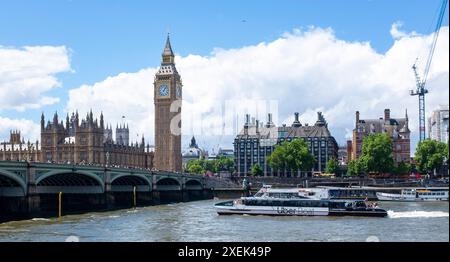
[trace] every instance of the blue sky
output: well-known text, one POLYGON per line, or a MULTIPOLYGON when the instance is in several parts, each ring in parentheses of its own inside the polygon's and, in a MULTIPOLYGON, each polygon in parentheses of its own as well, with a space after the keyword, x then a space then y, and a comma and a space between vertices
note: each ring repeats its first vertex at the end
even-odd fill
MULTIPOLYGON (((399 20, 403 23, 402 30, 406 32, 414 31, 420 34, 430 34, 434 26, 435 16, 441 1, 435 0, 398 0, 394 1, 366 0, 309 0, 207 1, 169 1, 69 0, 65 1, 47 0, 38 1, 16 0, 0 0, 0 46, 11 48, 20 48, 24 46, 64 46, 70 50, 70 66, 73 72, 63 72, 56 75, 62 86, 51 90, 51 95, 59 97, 61 102, 19 112, 13 109, 0 109, 1 116, 13 119, 25 118, 37 122, 42 111, 49 115, 56 110, 61 111, 65 109, 68 98, 68 90, 102 81, 109 76, 115 76, 122 72, 136 72, 144 68, 158 66, 166 32, 170 31, 174 50, 180 57, 192 54, 208 57, 215 48, 228 50, 251 46, 263 42, 269 43, 277 39, 286 32, 290 32, 296 28, 306 28, 310 26, 333 29, 336 38, 350 42, 370 42, 371 47, 379 53, 384 54, 393 45, 394 40, 390 33, 391 25, 399 20)), ((448 26, 448 8, 442 25, 448 26)))

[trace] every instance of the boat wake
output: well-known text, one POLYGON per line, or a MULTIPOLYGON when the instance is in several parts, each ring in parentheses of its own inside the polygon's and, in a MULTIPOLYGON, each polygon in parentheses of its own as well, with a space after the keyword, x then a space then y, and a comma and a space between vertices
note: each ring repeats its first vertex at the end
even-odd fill
POLYGON ((50 219, 44 218, 32 218, 31 221, 50 221, 50 219))
POLYGON ((387 214, 388 212, 388 217, 393 218, 415 218, 420 217, 424 218, 439 217, 449 217, 449 213, 448 212, 438 211, 412 211, 400 212, 396 212, 388 209, 387 214))

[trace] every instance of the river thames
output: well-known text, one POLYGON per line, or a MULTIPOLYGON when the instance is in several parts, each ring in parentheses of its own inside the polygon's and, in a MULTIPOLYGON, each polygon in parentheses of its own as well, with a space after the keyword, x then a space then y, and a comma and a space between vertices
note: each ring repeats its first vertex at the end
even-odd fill
POLYGON ((358 242, 371 241, 430 241, 449 242, 449 202, 420 202, 408 203, 380 202, 380 207, 388 210, 389 216, 384 218, 338 217, 280 217, 258 216, 218 216, 213 205, 221 200, 207 200, 194 202, 170 204, 129 209, 106 212, 98 212, 79 215, 70 215, 62 217, 60 221, 55 218, 50 219, 36 218, 29 220, 8 222, 0 224, 0 241, 5 242, 19 241, 32 242, 53 242, 76 241, 84 242, 105 241, 181 241, 192 242, 209 241, 213 242, 224 241, 230 242, 275 241, 301 242, 306 241, 354 241, 358 242))

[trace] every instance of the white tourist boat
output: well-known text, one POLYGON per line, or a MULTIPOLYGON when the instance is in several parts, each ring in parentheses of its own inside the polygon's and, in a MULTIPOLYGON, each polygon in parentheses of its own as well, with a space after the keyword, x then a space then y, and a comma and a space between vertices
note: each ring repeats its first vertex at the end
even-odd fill
POLYGON ((369 207, 366 202, 361 200, 333 200, 328 198, 328 190, 319 188, 315 189, 289 188, 291 189, 274 189, 269 186, 265 186, 252 197, 242 197, 236 200, 217 203, 215 207, 219 215, 239 214, 254 215, 295 216, 344 216, 348 215, 357 216, 377 216, 382 217, 387 216, 387 212, 377 207, 369 207))
POLYGON ((448 190, 441 190, 419 189, 404 189, 399 193, 390 193, 378 192, 376 193, 377 197, 380 201, 448 201, 448 190))

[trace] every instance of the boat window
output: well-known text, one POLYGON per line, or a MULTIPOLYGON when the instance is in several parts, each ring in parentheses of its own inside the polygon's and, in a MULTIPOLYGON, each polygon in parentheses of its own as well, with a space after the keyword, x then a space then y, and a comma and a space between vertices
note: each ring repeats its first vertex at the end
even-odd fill
POLYGON ((299 201, 292 200, 288 200, 290 201, 285 201, 284 206, 293 207, 297 206, 298 202, 299 201))
POLYGON ((248 200, 248 199, 244 201, 244 204, 250 206, 252 206, 256 204, 253 202, 257 202, 253 200, 248 200))
POLYGON ((281 202, 277 200, 271 200, 267 202, 267 205, 270 206, 280 206, 281 204, 281 202))
POLYGON ((332 204, 332 208, 345 208, 347 203, 345 202, 333 202, 332 204))
POLYGON ((366 207, 365 203, 361 201, 359 201, 355 203, 355 206, 358 207, 366 207))

